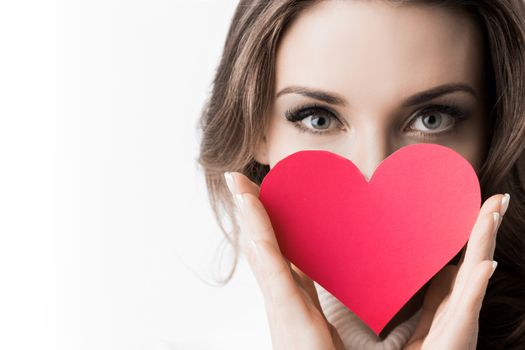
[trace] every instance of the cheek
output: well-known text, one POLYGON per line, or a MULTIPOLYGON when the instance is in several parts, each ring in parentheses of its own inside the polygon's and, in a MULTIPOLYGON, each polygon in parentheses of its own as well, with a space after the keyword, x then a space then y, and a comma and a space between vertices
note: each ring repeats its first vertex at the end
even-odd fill
POLYGON ((467 160, 469 161, 472 166, 476 171, 478 173, 485 159, 485 150, 486 140, 485 135, 480 132, 481 131, 476 132, 475 129, 471 129, 472 131, 469 135, 465 135, 461 138, 454 141, 448 146, 453 149, 460 154, 467 160))
POLYGON ((479 169, 480 169, 483 163, 484 159, 484 155, 482 151, 482 144, 476 145, 476 146, 472 144, 473 145, 465 146, 466 150, 462 153, 460 154, 464 154, 464 158, 466 158, 471 164, 477 173, 479 173, 479 169))
POLYGON ((474 168, 478 173, 486 158, 486 155, 488 148, 489 137, 487 133, 488 131, 484 116, 479 119, 484 121, 483 122, 479 122, 477 126, 471 129, 471 133, 466 140, 470 140, 471 142, 467 141, 465 146, 466 150, 465 158, 471 163, 474 168))
POLYGON ((452 149, 458 153, 470 163, 479 176, 479 171, 485 160, 486 156, 488 141, 488 130, 486 120, 486 115, 483 110, 473 113, 469 120, 465 121, 458 126, 457 131, 452 133, 449 137, 447 137, 441 142, 436 142, 452 149))
POLYGON ((270 123, 266 137, 267 142, 268 158, 270 169, 279 161, 289 155, 301 149, 301 138, 297 137, 297 131, 292 125, 285 120, 281 120, 281 118, 274 117, 270 123))
MULTIPOLYGON (((299 131, 293 124, 283 119, 275 118, 270 124, 267 135, 268 158, 270 169, 278 162, 288 156, 298 151, 311 149, 326 150, 349 158, 348 150, 352 148, 352 139, 338 136, 330 137, 314 135, 310 135, 299 131)), ((484 123, 479 122, 484 118, 476 118, 470 123, 464 124, 458 133, 441 141, 437 140, 435 142, 448 147, 454 150, 464 157, 471 164, 477 173, 484 162, 486 155, 487 131, 484 123)), ((398 148, 414 142, 402 142, 394 147, 398 148)), ((417 143, 422 141, 414 141, 417 143)))
POLYGON ((272 121, 267 134, 268 161, 271 169, 277 162, 294 153, 303 150, 324 150, 343 155, 341 150, 345 148, 345 137, 341 137, 341 135, 327 136, 314 135, 307 132, 302 132, 295 126, 286 120, 282 121, 272 121))
POLYGON ((270 169, 278 162, 284 158, 300 150, 305 149, 300 141, 301 139, 296 137, 295 135, 289 132, 288 133, 282 132, 284 133, 280 133, 272 134, 268 139, 268 157, 270 169))

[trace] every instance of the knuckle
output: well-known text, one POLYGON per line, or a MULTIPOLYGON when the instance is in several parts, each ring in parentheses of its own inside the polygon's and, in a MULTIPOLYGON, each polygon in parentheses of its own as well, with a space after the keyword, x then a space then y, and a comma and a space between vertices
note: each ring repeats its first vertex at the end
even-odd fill
POLYGON ((245 201, 248 207, 255 209, 255 208, 259 208, 260 203, 259 199, 249 192, 243 193, 245 201))
POLYGON ((265 221, 262 225, 261 229, 260 227, 262 234, 263 232, 264 237, 266 237, 270 239, 274 239, 275 236, 273 228, 270 223, 266 222, 265 221))
POLYGON ((492 212, 490 212, 483 215, 482 215, 476 224, 475 229, 478 233, 478 237, 479 235, 481 240, 488 236, 492 236, 493 220, 493 216, 492 212), (487 235, 487 231, 489 231, 488 233, 487 235))
POLYGON ((482 218, 485 215, 490 212, 494 211, 498 211, 499 205, 502 196, 498 194, 496 194, 486 199, 479 211, 478 219, 482 218))
POLYGON ((269 243, 265 242, 260 242, 261 249, 265 249, 266 255, 268 257, 268 261, 264 265, 264 275, 268 282, 272 283, 276 283, 286 275, 291 273, 287 265, 284 261, 282 255, 273 248, 269 243))
POLYGON ((494 211, 498 209, 500 204, 503 197, 503 195, 499 194, 495 194, 486 200, 485 205, 487 211, 494 211))
POLYGON ((257 266, 256 261, 256 257, 254 251, 250 248, 246 246, 250 244, 251 243, 244 243, 243 250, 243 252, 250 265, 254 267, 255 269, 257 266))
POLYGON ((250 193, 244 195, 247 203, 249 207, 263 217, 263 220, 261 220, 261 225, 260 230, 264 233, 274 235, 273 227, 270 220, 265 208, 257 197, 250 193))

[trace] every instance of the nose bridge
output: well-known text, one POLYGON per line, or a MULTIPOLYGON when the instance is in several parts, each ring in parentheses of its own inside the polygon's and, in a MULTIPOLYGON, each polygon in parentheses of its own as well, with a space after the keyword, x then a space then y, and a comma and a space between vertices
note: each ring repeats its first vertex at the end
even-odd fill
POLYGON ((356 139, 354 148, 355 152, 354 162, 368 181, 369 181, 378 165, 391 153, 392 147, 389 132, 385 126, 377 122, 374 122, 363 125, 356 133, 356 139))

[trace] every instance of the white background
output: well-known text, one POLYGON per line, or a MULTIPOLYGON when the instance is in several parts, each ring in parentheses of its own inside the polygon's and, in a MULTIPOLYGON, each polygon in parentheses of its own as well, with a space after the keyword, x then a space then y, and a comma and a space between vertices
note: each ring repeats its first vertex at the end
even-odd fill
POLYGON ((109 0, 67 0, 33 1, 18 0, 0 2, 0 349, 270 349, 270 341, 261 295, 249 268, 243 259, 232 282, 223 288, 209 286, 195 276, 212 282, 214 254, 222 238, 209 206, 203 176, 196 164, 198 149, 197 119, 210 86, 237 1, 109 0))

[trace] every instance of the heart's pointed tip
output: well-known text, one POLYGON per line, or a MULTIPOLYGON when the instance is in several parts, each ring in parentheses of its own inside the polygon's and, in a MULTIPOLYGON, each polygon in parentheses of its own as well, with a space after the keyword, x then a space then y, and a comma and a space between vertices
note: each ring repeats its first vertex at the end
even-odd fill
POLYGON ((378 338, 380 334, 384 328, 384 325, 383 327, 379 327, 375 326, 377 327, 370 327, 370 328, 374 333, 378 338))
MULTIPOLYGON (((375 303, 366 301, 371 295, 366 289, 368 284, 362 282, 362 275, 348 269, 335 270, 332 266, 345 266, 338 259, 351 253, 357 267, 370 262, 369 250, 356 247, 339 238, 348 236, 347 224, 357 228, 351 233, 357 235, 370 232, 362 227, 374 226, 377 232, 390 232, 390 236, 396 237, 402 233, 401 227, 423 225, 428 226, 426 218, 436 218, 431 226, 436 226, 435 230, 424 229, 428 236, 416 235, 410 240, 411 247, 423 252, 427 251, 426 245, 429 236, 443 242, 441 258, 457 254, 467 242, 481 206, 481 190, 477 175, 474 183, 476 191, 472 187, 474 171, 468 162, 470 169, 458 165, 460 182, 450 170, 458 158, 446 156, 451 162, 434 160, 440 159, 440 152, 435 152, 449 147, 433 144, 415 144, 407 146, 414 150, 425 150, 415 159, 432 160, 426 163, 434 171, 424 172, 419 162, 399 162, 406 148, 401 148, 389 157, 390 163, 382 161, 368 179, 353 162, 338 154, 322 150, 306 150, 297 152, 277 163, 263 179, 260 190, 260 199, 267 210, 283 253, 289 260, 296 261, 292 256, 306 256, 304 252, 309 251, 307 258, 294 262, 303 272, 318 271, 312 276, 324 279, 322 285, 351 309, 351 305, 367 320, 366 325, 378 336, 391 320, 384 312, 392 308, 390 290, 383 288, 384 300, 381 313, 369 309, 380 307, 375 303), (376 176, 383 165, 383 181, 376 181, 375 192, 387 194, 380 198, 388 199, 392 209, 405 207, 407 203, 416 203, 421 198, 435 198, 436 192, 438 200, 426 201, 432 206, 424 205, 412 206, 414 218, 424 218, 420 220, 402 221, 410 217, 403 215, 388 215, 389 219, 377 220, 377 216, 363 211, 363 199, 373 196, 361 197, 365 182, 380 180, 376 176), (446 195, 456 190, 465 192, 465 184, 468 185, 468 194, 460 197, 472 211, 472 226, 465 229, 461 248, 454 253, 456 240, 445 239, 439 227, 444 227, 455 220, 465 223, 465 213, 454 210, 451 219, 441 220, 439 215, 416 215, 430 213, 440 213, 441 208, 455 208, 458 201, 457 196, 446 195), (398 192, 406 182, 407 169, 419 176, 414 176, 409 188, 418 182, 418 191, 398 192), (348 296, 335 286, 342 284, 339 280, 354 284, 354 296, 348 296), (436 186, 429 186, 428 175, 434 175, 436 186), (439 190, 439 186, 452 186, 452 191, 439 190), (326 220, 327 215, 335 214, 338 220, 326 220), (341 194, 356 194, 359 188, 359 196, 341 196, 341 194), (478 204, 475 210, 471 208, 474 198, 478 204), (318 179, 327 179, 331 186, 325 186, 325 182, 318 179), (330 247, 321 254, 319 247, 330 247), (309 232, 310 239, 304 240, 305 232, 309 232), (346 215, 346 211, 338 208, 347 208, 352 215, 346 215), (444 173, 444 177, 435 177, 436 173, 444 173), (320 219, 307 222, 306 217, 320 219), (333 211, 322 211, 330 205, 333 211), (327 235, 334 237, 333 241, 325 239, 327 235), (320 214, 304 216, 304 212, 320 214), (367 306, 360 310, 363 302, 367 306), (315 258, 310 252, 317 252, 315 258), (393 225, 399 229, 392 230, 393 225)), ((406 244, 396 249, 389 248, 382 251, 375 244, 372 256, 381 257, 375 260, 386 266, 401 266, 395 252, 405 253, 406 244)), ((419 274, 418 280, 426 283, 436 273, 434 264, 406 260, 405 269, 412 271, 415 265, 419 274)), ((397 292, 408 300, 422 285, 403 289, 397 292)), ((386 268, 392 274, 404 270, 397 268, 386 268)), ((400 280, 407 278, 405 274, 400 274, 400 280)), ((436 250, 432 244, 429 249, 436 250)))

